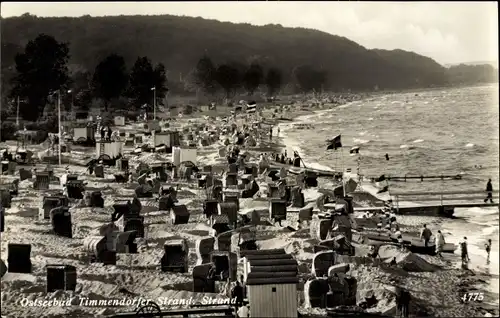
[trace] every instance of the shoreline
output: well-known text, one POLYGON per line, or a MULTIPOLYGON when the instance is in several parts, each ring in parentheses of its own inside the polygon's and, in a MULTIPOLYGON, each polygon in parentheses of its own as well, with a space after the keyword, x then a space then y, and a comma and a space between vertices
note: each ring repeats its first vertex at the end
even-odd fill
MULTIPOLYGON (((498 303, 499 305, 498 293, 493 284, 495 274, 482 272, 478 269, 480 265, 478 261, 471 262, 468 266, 468 270, 460 268, 461 260, 459 255, 459 251, 457 251, 449 256, 442 270, 456 273, 461 279, 452 282, 454 289, 463 292, 482 292, 491 300, 480 303, 468 304, 469 308, 474 307, 474 314, 486 315, 499 316, 498 303)), ((346 107, 350 103, 340 104, 328 109, 323 109, 313 110, 311 114, 305 114, 297 116, 292 116, 293 120, 289 123, 278 123, 278 127, 287 125, 287 129, 281 129, 282 136, 280 136, 284 144, 282 148, 287 148, 287 143, 294 145, 300 145, 300 142, 290 137, 285 133, 289 130, 294 130, 293 124, 300 123, 312 116, 331 111, 335 108, 341 106, 346 107)), ((418 226, 429 222, 425 217, 417 217, 419 220, 411 225, 405 230, 413 230, 418 233, 418 226)), ((320 166, 333 170, 332 168, 323 165, 317 162, 308 162, 316 167, 320 166)), ((364 100, 385 95, 386 94, 376 94, 367 96, 361 100, 364 100)), ((434 225, 440 228, 447 220, 443 218, 434 225)), ((404 223, 408 217, 397 215, 398 221, 404 223)), ((430 286, 425 292, 433 293, 436 286, 430 286)), ((434 261, 433 257, 425 255, 425 259, 431 263, 434 261)), ((309 158, 303 154, 300 154, 306 164, 309 158)), ((455 300, 456 305, 463 305, 459 301, 455 300)), ((437 260, 436 264, 443 265, 437 260)), ((403 93, 410 93, 410 91, 406 92, 403 93)))

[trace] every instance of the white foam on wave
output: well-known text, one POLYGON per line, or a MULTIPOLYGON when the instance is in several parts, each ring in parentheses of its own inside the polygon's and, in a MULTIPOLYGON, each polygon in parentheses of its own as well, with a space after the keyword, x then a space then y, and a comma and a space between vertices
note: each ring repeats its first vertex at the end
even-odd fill
POLYGON ((400 145, 400 147, 401 149, 408 148, 408 145, 404 144, 402 145, 400 145))
POLYGON ((362 131, 364 132, 359 132, 358 135, 362 136, 366 135, 367 131, 362 131))
POLYGON ((412 142, 414 143, 420 143, 424 141, 423 139, 417 139, 412 142))
POLYGON ((371 117, 367 119, 370 121, 375 120, 372 118, 374 117, 371 117))
POLYGON ((465 147, 469 148, 474 146, 474 144, 472 143, 467 143, 469 144, 465 145, 465 147))
POLYGON ((370 140, 366 140, 358 138, 353 138, 353 142, 356 144, 365 144, 369 142, 370 142, 370 140))

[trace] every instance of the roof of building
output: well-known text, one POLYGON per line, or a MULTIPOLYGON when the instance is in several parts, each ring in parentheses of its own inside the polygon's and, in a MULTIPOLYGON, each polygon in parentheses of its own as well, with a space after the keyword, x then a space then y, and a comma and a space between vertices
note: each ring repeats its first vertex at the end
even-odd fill
POLYGON ((285 253, 284 249, 277 249, 273 250, 245 251, 244 255, 250 264, 251 271, 247 277, 246 285, 265 285, 288 284, 296 284, 299 282, 298 275, 298 262, 290 255, 285 253))

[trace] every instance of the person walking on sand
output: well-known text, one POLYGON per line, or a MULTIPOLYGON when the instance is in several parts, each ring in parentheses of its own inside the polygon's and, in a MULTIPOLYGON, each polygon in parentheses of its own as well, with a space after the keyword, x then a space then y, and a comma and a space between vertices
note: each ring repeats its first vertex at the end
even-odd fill
POLYGON ((420 239, 423 240, 424 240, 424 245, 427 249, 428 245, 428 244, 432 235, 432 233, 426 226, 426 224, 423 224, 423 227, 420 235, 420 239))
POLYGON ((485 204, 489 199, 490 203, 493 203, 493 200, 492 195, 493 189, 491 181, 491 179, 489 179, 486 186, 487 196, 484 200, 485 204))
POLYGON ((490 253, 491 249, 492 241, 491 239, 488 239, 487 243, 485 245, 485 249, 487 253, 487 262, 489 265, 490 259, 490 253))
POLYGON ((468 255, 467 242, 467 237, 464 237, 463 240, 460 241, 459 246, 460 244, 461 254, 462 264, 465 264, 470 261, 470 259, 468 255))
POLYGON ((274 128, 270 127, 269 132, 270 140, 272 140, 273 134, 273 129, 274 128))
POLYGON ((436 254, 437 256, 442 257, 442 253, 445 242, 444 237, 440 230, 438 230, 438 232, 435 238, 435 242, 436 254))

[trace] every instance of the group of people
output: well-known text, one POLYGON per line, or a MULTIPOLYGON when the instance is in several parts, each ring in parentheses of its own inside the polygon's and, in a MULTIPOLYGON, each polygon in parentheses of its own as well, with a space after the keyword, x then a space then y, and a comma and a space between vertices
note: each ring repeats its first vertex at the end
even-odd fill
MULTIPOLYGON (((470 260, 468 252, 468 244, 467 237, 465 236, 460 240, 459 244, 461 256, 462 265, 466 265, 470 260)), ((442 257, 443 248, 445 244, 445 240, 441 230, 438 230, 436 235, 434 236, 436 253, 437 256, 442 257)), ((425 247, 428 247, 432 234, 431 230, 427 228, 425 223, 421 231, 420 239, 424 241, 425 247)), ((492 239, 488 239, 485 245, 485 250, 487 254, 487 262, 489 263, 490 259, 490 255, 492 243, 492 239)))

